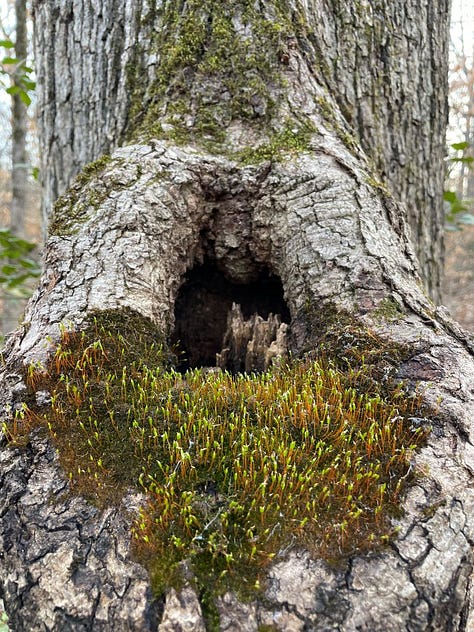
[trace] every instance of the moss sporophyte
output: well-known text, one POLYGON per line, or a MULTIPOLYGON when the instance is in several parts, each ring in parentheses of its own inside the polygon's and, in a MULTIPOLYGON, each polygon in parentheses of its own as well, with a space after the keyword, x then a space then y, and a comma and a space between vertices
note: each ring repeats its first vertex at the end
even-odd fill
POLYGON ((410 454, 425 442, 427 430, 411 427, 409 418, 415 415, 421 402, 396 385, 384 390, 359 367, 339 366, 327 359, 295 360, 260 374, 205 373, 197 368, 181 375, 170 368, 170 356, 158 342, 151 322, 131 312, 119 323, 112 311, 91 318, 82 332, 63 331, 61 342, 46 368, 32 366, 25 375, 31 392, 49 389, 52 403, 45 408, 25 407, 13 424, 3 428, 12 443, 22 443, 33 428, 42 427, 56 445, 63 468, 70 478, 71 490, 103 506, 114 501, 131 486, 144 492, 146 500, 132 527, 135 555, 149 568, 155 592, 160 593, 171 583, 179 586, 183 567, 201 587, 212 587, 213 594, 233 587, 247 595, 262 585, 265 567, 291 546, 301 546, 330 561, 378 548, 393 536, 391 517, 399 515, 401 497, 411 481, 410 454))

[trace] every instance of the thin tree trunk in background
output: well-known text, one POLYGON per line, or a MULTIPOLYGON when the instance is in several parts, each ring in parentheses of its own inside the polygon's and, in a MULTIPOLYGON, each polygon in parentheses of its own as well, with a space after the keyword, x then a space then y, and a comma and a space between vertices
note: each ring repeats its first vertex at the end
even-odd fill
MULTIPOLYGON (((25 238, 25 224, 26 208, 28 201, 28 157, 26 143, 28 118, 27 117, 27 107, 21 98, 19 93, 12 94, 11 101, 12 155, 12 166, 11 171, 12 193, 10 211, 10 229, 15 236, 25 238)), ((28 51, 27 20, 26 0, 15 0, 15 55, 23 64, 26 60, 28 51)), ((14 329, 18 323, 19 312, 24 304, 24 300, 5 292, 3 298, 2 321, 2 333, 7 333, 14 329)), ((15 73, 12 78, 13 85, 18 85, 18 78, 15 73)))
MULTIPOLYGON (((27 107, 18 93, 12 95, 12 188, 11 217, 10 226, 13 233, 24 238, 25 222, 25 215, 27 200, 28 157, 26 147, 27 125, 27 107)), ((18 60, 26 61, 28 44, 27 33, 27 21, 26 0, 15 0, 16 37, 15 42, 15 55, 18 60)), ((17 82, 15 75, 12 79, 17 82)))
MULTIPOLYGON (((466 126, 466 139, 470 146, 469 151, 468 149, 469 156, 474 156, 474 132, 472 123, 474 118, 474 42, 473 45, 471 61, 470 71, 467 76, 471 79, 467 81, 468 101, 467 105, 466 126)), ((466 198, 469 200, 474 201, 474 166, 471 162, 467 167, 466 180, 466 198)), ((461 166, 465 166, 463 162, 461 166)))

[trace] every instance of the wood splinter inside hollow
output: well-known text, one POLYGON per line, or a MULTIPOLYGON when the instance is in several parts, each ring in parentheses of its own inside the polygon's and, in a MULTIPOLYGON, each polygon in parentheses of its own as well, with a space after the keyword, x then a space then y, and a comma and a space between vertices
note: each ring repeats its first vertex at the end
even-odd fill
POLYGON ((289 346, 291 315, 285 300, 281 280, 264 267, 250 283, 238 283, 229 278, 211 262, 207 261, 188 270, 176 297, 174 315, 176 324, 169 338, 177 356, 177 367, 180 372, 199 367, 217 367, 234 373, 266 370, 279 355, 285 355, 289 346))
POLYGON ((233 373, 257 371, 259 372, 267 370, 272 364, 276 363, 287 354, 287 342, 288 324, 282 323, 280 315, 269 313, 267 320, 255 313, 248 319, 244 318, 240 305, 233 303, 227 319, 227 329, 224 336, 222 349, 220 353, 216 353, 216 366, 233 373))

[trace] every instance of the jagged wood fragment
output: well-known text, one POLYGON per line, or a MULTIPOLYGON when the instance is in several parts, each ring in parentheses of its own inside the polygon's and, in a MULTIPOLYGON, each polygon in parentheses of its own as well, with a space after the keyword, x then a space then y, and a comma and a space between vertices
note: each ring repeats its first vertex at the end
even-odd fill
POLYGON ((222 351, 216 354, 216 365, 223 370, 227 369, 234 373, 245 370, 246 372, 267 370, 269 366, 287 353, 287 338, 288 324, 282 323, 279 315, 269 313, 267 320, 257 314, 253 314, 249 319, 245 319, 239 305, 234 303, 228 315, 227 328, 224 338, 222 351))

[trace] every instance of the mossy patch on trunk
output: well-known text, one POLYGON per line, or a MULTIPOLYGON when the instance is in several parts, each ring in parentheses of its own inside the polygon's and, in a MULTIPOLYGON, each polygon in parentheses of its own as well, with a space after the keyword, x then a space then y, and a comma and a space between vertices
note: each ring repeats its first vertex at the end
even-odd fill
MULTIPOLYGON (((264 584, 265 568, 292 546, 301 546, 335 564, 348 556, 380 548, 395 535, 391 518, 400 514, 403 495, 414 476, 410 463, 411 453, 425 443, 428 430, 410 422, 419 416, 420 399, 389 378, 378 382, 371 356, 339 354, 329 358, 327 347, 305 359, 296 359, 259 374, 240 374, 192 369, 183 375, 170 368, 173 357, 152 322, 128 309, 91 315, 82 331, 63 330, 61 342, 47 366, 29 368, 26 377, 31 393, 48 389, 52 402, 45 407, 27 406, 12 424, 3 428, 12 443, 25 441, 32 428, 43 427, 55 445, 72 490, 101 506, 116 502, 130 486, 144 493, 146 500, 132 527, 135 556, 148 567, 156 594, 190 579, 210 598, 231 588, 249 597, 264 584)), ((381 348, 373 333, 351 330, 352 343, 371 341, 375 349, 381 348)), ((336 336, 335 325, 325 335, 326 344, 336 336)), ((342 335, 349 336, 349 320, 342 335)))

